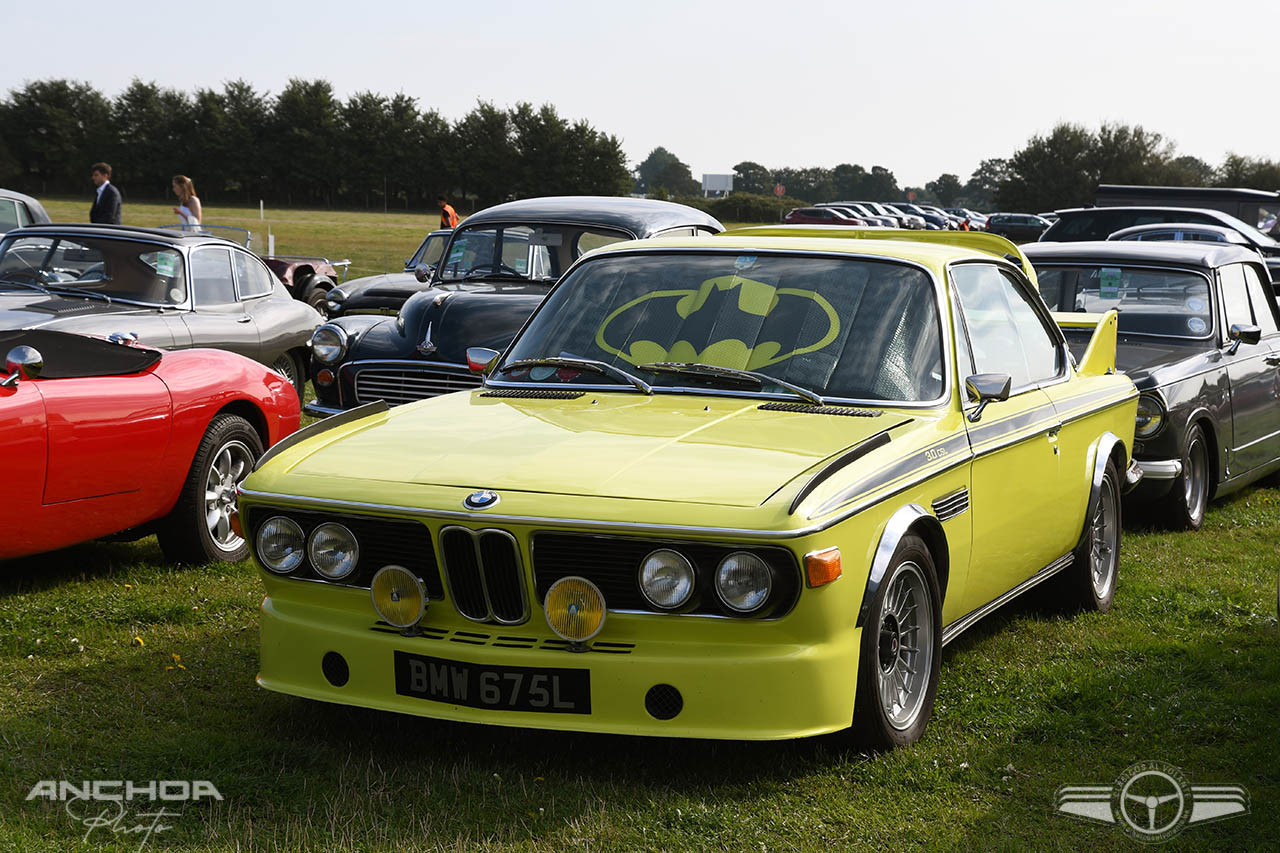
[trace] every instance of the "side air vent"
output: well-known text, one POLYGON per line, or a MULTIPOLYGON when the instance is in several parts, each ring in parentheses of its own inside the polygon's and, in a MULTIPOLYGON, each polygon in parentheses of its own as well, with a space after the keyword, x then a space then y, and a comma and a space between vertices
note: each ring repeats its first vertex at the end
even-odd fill
POLYGON ((879 417, 884 413, 880 410, 876 410, 830 405, 819 406, 815 405, 798 403, 783 403, 772 402, 759 405, 758 410, 798 413, 830 415, 853 417, 879 417))
POLYGON ((542 389, 495 389, 482 392, 479 396, 484 397, 530 399, 560 399, 567 400, 583 397, 585 392, 577 391, 542 389))
POLYGON ((956 517, 966 511, 969 507, 969 492, 966 487, 932 501, 932 506, 934 513, 939 520, 944 522, 956 517))

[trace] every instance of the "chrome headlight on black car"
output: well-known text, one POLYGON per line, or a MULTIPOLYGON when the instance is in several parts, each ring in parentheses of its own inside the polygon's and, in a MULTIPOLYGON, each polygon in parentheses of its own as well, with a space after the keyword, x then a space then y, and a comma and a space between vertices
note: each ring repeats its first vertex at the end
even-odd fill
POLYGON ((318 361, 330 364, 340 361, 346 353, 348 342, 347 332, 339 326, 326 324, 319 327, 313 334, 311 340, 312 353, 318 361))
POLYGON ((1139 396, 1136 420, 1135 437, 1139 439, 1149 439, 1161 431, 1167 418, 1167 411, 1163 402, 1156 394, 1144 393, 1139 396))

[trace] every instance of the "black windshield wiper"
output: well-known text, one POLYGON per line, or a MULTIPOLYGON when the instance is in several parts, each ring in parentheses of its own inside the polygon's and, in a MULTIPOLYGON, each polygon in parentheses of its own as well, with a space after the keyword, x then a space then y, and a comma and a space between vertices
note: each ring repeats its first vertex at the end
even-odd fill
POLYGON ((463 276, 463 280, 469 280, 485 278, 511 278, 526 279, 527 277, 521 274, 503 270, 474 270, 463 276))
POLYGON ((741 381, 753 382, 758 388, 766 383, 780 387, 817 406, 825 405, 825 399, 813 391, 756 371, 741 370, 700 363, 686 362, 651 362, 638 365, 639 369, 660 373, 706 377, 719 377, 741 381))
POLYGON ((594 372, 621 380, 647 395, 653 393, 652 386, 634 375, 607 363, 595 360, 563 357, 546 357, 521 359, 499 367, 498 372, 505 373, 518 368, 544 366, 577 368, 594 372))
POLYGON ((100 292, 78 287, 59 284, 54 284, 48 288, 48 292, 60 295, 69 294, 101 299, 110 304, 112 300, 109 295, 100 292))
POLYGON ((50 293, 44 285, 37 282, 16 279, 4 277, 0 277, 0 285, 12 285, 26 289, 35 290, 46 294, 50 293))

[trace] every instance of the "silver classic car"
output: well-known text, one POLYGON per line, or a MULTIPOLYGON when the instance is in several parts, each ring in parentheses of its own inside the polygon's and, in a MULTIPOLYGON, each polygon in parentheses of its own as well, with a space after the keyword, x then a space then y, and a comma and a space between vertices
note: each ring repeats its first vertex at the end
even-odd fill
POLYGON ((291 380, 302 397, 310 336, 323 320, 313 308, 291 298, 283 285, 256 255, 227 240, 211 236, 137 227, 57 224, 29 226, 8 232, 0 241, 0 329, 47 329, 100 336, 125 335, 149 346, 173 349, 208 347, 235 352, 269 366, 291 380))

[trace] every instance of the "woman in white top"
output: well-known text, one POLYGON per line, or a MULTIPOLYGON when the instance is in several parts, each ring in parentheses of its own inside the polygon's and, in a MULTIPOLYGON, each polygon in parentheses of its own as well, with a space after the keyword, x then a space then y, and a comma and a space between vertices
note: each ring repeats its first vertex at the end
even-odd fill
POLYGON ((198 228, 202 220, 202 206, 195 193, 193 181, 184 175, 175 175, 172 180, 172 188, 179 202, 179 206, 173 208, 173 212, 178 215, 184 227, 194 230, 198 228))

